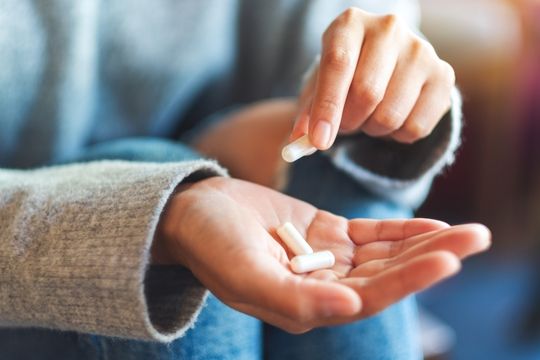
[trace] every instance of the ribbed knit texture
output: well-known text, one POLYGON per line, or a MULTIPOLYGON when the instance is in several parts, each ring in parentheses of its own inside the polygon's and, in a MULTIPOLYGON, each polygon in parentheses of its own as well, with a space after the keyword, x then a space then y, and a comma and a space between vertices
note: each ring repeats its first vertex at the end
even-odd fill
POLYGON ((416 209, 424 201, 427 196, 433 180, 439 173, 454 162, 457 151, 461 143, 462 114, 461 110, 462 102, 458 89, 454 88, 451 95, 451 109, 445 114, 431 134, 427 137, 409 145, 370 137, 363 134, 341 138, 338 143, 329 153, 335 166, 347 173, 375 194, 399 204, 416 209))
POLYGON ((168 341, 180 336, 193 321, 205 297, 205 290, 186 269, 151 269, 148 273, 149 250, 161 212, 174 189, 184 178, 195 173, 200 177, 226 174, 215 162, 201 161, 162 164, 107 161, 46 168, 33 171, 0 171, 0 320, 2 326, 37 326, 135 338, 168 341))

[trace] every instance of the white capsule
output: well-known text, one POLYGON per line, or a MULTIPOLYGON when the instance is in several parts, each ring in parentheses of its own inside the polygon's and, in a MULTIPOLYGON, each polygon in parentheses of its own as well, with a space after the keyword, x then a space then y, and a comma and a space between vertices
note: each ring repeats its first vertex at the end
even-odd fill
POLYGON ((290 222, 286 222, 276 230, 280 238, 295 255, 299 255, 310 254, 314 252, 310 246, 298 231, 290 222))
POLYGON ((335 262, 335 257, 331 251, 325 250, 327 251, 322 251, 304 255, 300 255, 293 258, 290 263, 291 269, 296 273, 304 273, 322 269, 330 268, 334 266, 335 262))
POLYGON ((290 163, 295 161, 301 158, 301 157, 311 155, 318 150, 310 143, 308 135, 306 134, 289 144, 285 146, 282 150, 282 158, 286 161, 290 163))

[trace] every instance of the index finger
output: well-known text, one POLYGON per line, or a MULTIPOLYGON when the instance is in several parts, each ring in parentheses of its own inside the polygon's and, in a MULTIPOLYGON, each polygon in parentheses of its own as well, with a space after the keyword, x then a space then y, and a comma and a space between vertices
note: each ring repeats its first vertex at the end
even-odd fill
POLYGON ((320 150, 328 149, 334 141, 338 131, 344 106, 351 83, 353 79, 362 44, 363 34, 363 29, 358 22, 358 10, 350 9, 342 14, 332 23, 323 36, 321 61, 311 112, 309 128, 309 135, 311 143, 320 150))

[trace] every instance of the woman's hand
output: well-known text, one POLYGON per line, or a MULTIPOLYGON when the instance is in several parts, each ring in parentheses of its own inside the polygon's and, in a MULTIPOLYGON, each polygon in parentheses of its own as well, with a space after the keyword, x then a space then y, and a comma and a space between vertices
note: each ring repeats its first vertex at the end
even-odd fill
POLYGON ((328 149, 333 143, 338 132, 350 132, 361 131, 373 137, 388 137, 400 142, 411 143, 429 135, 450 106, 450 94, 455 82, 454 71, 450 65, 439 58, 430 44, 412 32, 394 15, 379 16, 351 7, 335 19, 323 34, 320 63, 306 83, 300 98, 300 112, 290 139, 295 139, 308 132, 312 144, 320 150, 328 149))
POLYGON ((173 197, 160 222, 159 233, 153 248, 154 261, 165 264, 180 264, 188 267, 199 280, 222 301, 232 307, 290 332, 299 333, 314 327, 351 322, 374 314, 414 292, 422 290, 457 272, 460 267, 460 259, 486 249, 490 243, 490 232, 482 225, 464 225, 452 227, 439 221, 424 219, 402 220, 388 220, 346 219, 318 209, 306 203, 261 186, 239 180, 215 177, 183 186, 182 191, 173 197), (331 269, 316 271, 304 276, 292 273, 289 266, 290 254, 276 235, 276 227, 287 221, 293 223, 315 250, 331 250, 336 258, 336 265, 331 269))

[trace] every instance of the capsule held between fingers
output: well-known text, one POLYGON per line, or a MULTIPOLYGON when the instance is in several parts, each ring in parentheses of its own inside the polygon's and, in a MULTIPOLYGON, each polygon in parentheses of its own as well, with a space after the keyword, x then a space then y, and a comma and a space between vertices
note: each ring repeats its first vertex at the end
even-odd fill
POLYGON ((284 147, 282 151, 282 158, 286 161, 290 163, 296 161, 302 157, 310 155, 317 151, 317 148, 310 143, 308 135, 306 134, 289 144, 284 147))

